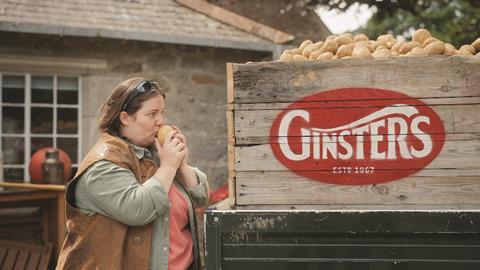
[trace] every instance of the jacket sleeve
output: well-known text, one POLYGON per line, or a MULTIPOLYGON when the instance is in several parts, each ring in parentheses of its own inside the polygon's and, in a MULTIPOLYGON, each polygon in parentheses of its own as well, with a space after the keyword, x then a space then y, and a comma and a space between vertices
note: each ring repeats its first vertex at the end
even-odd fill
POLYGON ((156 179, 152 177, 142 184, 138 183, 133 172, 108 161, 100 161, 91 166, 80 178, 75 192, 77 207, 89 214, 99 213, 130 226, 142 226, 151 222, 157 217, 163 215, 170 206, 168 196, 163 187, 156 179))
POLYGON ((197 168, 193 166, 193 169, 197 177, 197 179, 199 183, 196 187, 188 189, 188 191, 190 195, 194 201, 197 208, 199 208, 207 205, 209 197, 209 187, 206 174, 201 171, 197 168))

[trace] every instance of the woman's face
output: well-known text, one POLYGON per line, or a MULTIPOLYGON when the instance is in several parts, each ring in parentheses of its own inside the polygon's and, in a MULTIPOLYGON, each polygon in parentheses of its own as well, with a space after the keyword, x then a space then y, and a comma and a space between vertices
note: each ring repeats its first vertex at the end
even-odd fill
POLYGON ((165 102, 163 95, 159 95, 143 102, 140 109, 135 114, 131 116, 124 112, 126 116, 122 123, 122 127, 120 131, 120 135, 125 136, 131 140, 135 144, 142 147, 147 147, 155 142, 156 135, 160 127, 164 124, 165 102))

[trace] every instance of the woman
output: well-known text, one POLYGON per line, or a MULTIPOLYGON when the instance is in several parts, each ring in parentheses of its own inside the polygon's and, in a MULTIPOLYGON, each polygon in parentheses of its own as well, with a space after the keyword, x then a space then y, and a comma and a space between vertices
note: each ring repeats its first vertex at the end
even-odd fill
POLYGON ((67 235, 58 260, 57 269, 200 269, 199 252, 194 209, 205 205, 208 200, 208 187, 205 174, 187 164, 188 152, 186 138, 178 128, 168 133, 162 146, 156 138, 157 132, 164 123, 165 97, 157 82, 146 80, 142 78, 132 78, 116 86, 101 108, 99 122, 100 138, 83 160, 74 179, 69 183, 66 190, 67 210, 67 235))

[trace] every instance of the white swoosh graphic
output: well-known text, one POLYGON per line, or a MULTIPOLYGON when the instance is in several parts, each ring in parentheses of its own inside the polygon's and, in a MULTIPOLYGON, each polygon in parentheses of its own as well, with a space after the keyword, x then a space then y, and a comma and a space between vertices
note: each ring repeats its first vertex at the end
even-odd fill
POLYGON ((402 114, 409 117, 420 112, 416 108, 412 106, 408 106, 405 104, 394 104, 393 107, 387 107, 373 113, 351 123, 338 127, 326 129, 316 128, 312 128, 311 131, 324 132, 332 132, 340 130, 350 129, 369 122, 381 117, 383 117, 392 114, 402 114))

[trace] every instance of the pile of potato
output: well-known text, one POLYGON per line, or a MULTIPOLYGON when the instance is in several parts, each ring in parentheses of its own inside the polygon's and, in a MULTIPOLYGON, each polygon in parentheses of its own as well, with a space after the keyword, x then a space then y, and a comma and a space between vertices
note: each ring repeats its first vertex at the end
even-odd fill
POLYGON ((327 37, 325 41, 321 41, 314 43, 310 40, 303 41, 299 47, 293 49, 285 50, 280 57, 280 61, 329 60, 355 58, 383 58, 407 56, 455 55, 474 56, 480 59, 480 38, 477 38, 471 45, 464 45, 457 49, 451 43, 445 43, 431 35, 429 31, 425 29, 419 29, 414 32, 411 41, 397 41, 391 34, 381 35, 375 40, 371 40, 364 34, 358 34, 354 36, 350 33, 339 35, 332 35, 327 37))

